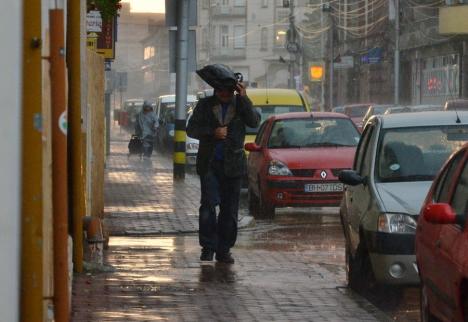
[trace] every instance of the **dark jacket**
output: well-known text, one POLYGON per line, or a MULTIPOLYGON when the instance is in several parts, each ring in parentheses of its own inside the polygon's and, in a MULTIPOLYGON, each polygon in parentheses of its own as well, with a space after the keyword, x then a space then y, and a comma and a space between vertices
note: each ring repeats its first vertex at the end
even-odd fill
POLYGON ((236 95, 228 108, 223 124, 221 113, 221 105, 216 96, 200 99, 187 126, 187 135, 191 137, 199 140, 199 148, 197 158, 197 173, 200 175, 206 174, 215 155, 215 148, 217 141, 214 137, 215 129, 227 125, 227 136, 224 143, 224 166, 225 174, 230 177, 236 177, 244 175, 246 171, 246 158, 244 150, 244 142, 246 130, 246 126, 253 127, 258 127, 260 122, 260 116, 258 112, 253 109, 252 103, 249 98, 236 95))

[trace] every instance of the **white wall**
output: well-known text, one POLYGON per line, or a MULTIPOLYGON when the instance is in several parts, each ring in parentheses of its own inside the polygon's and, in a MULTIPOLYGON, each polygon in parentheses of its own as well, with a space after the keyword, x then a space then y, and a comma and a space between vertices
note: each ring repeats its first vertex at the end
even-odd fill
POLYGON ((5 6, 9 10, 0 10, 0 40, 4 45, 0 51, 0 110, 2 114, 0 121, 0 150, 3 151, 0 160, 0 266, 0 321, 19 321, 19 260, 20 250, 19 246, 20 234, 20 172, 21 160, 20 156, 21 138, 20 116, 21 108, 21 74, 22 52, 21 48, 22 30, 22 1, 14 0, 6 0, 5 6))

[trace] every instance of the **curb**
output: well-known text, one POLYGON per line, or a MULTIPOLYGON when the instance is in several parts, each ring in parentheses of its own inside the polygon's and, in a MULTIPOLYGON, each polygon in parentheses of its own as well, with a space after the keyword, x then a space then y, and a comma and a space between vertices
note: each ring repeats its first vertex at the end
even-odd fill
MULTIPOLYGON (((147 230, 142 232, 135 230, 128 230, 120 232, 114 232, 110 234, 110 237, 141 237, 162 236, 181 235, 198 233, 198 228, 193 230, 151 230, 153 231, 147 230)), ((255 219, 251 216, 245 215, 238 219, 238 229, 241 230, 245 228, 249 228, 255 225, 255 219)))

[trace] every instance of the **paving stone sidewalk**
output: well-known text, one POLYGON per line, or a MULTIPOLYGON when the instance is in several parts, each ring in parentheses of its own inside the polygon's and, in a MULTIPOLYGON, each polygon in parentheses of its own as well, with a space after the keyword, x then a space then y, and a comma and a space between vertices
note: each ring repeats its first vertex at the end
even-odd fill
MULTIPOLYGON (((128 156, 128 147, 129 133, 113 128, 111 146, 111 154, 107 161, 106 168, 105 199, 105 221, 106 228, 112 236, 138 236, 198 232, 198 214, 200 191, 198 176, 192 171, 186 174, 186 180, 179 182, 173 180, 172 167, 172 161, 169 155, 163 155, 156 150, 151 160, 142 160, 137 156, 128 156)), ((245 209, 241 209, 239 215, 239 227, 243 228, 251 224, 252 220, 245 209)))

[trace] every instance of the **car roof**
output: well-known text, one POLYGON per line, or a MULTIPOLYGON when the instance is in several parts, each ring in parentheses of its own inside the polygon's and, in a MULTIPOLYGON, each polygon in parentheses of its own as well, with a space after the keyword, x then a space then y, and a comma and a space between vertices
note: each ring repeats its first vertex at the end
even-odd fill
POLYGON ((255 88, 253 89, 247 89, 247 95, 250 99, 254 105, 305 105, 305 103, 298 92, 298 91, 291 89, 281 89, 255 88))
POLYGON ((327 112, 291 112, 290 113, 286 113, 274 115, 273 114, 270 118, 274 120, 299 119, 312 117, 313 118, 334 118, 351 119, 346 115, 341 113, 327 112))
POLYGON ((142 99, 128 99, 126 100, 125 101, 125 102, 132 103, 142 103, 145 101, 142 99))
MULTIPOLYGON (((159 96, 159 100, 160 99, 162 103, 175 102, 175 95, 171 94, 173 95, 165 95, 159 96)), ((187 95, 187 98, 188 102, 195 102, 197 99, 198 98, 194 95, 187 95)))
MULTIPOLYGON (((378 115, 373 117, 380 120, 383 128, 392 128, 411 127, 424 126, 447 125, 456 125, 457 115, 456 111, 430 111, 432 112, 409 113, 394 114, 378 115)), ((460 118, 461 124, 468 125, 468 111, 458 111, 458 117, 460 118)))
POLYGON ((366 103, 360 103, 358 104, 353 104, 345 105, 344 107, 345 109, 354 108, 370 108, 368 107, 372 106, 376 104, 366 103))

